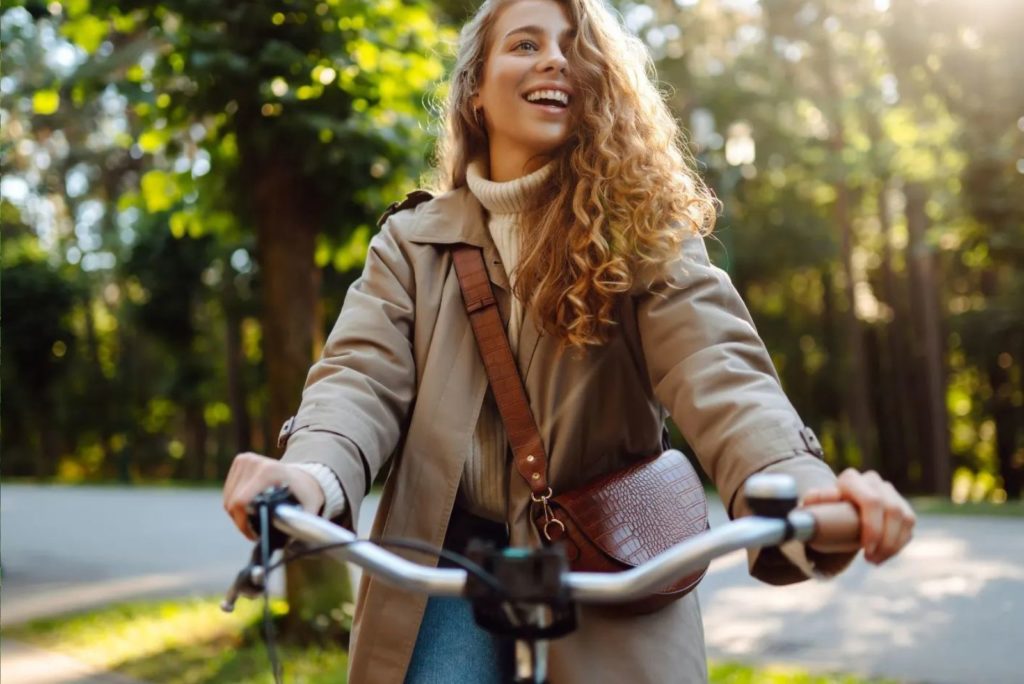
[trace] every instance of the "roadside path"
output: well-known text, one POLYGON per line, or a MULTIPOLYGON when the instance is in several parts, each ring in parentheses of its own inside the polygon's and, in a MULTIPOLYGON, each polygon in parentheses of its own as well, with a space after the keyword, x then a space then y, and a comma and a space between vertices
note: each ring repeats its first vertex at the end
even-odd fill
MULTIPOLYGON (((838 579, 776 588, 758 583, 747 575, 745 558, 741 553, 716 562, 700 587, 709 656, 758 663, 775 662, 937 684, 1019 684, 1024 664, 1024 519, 922 515, 914 542, 899 558, 877 569, 860 560, 838 579)), ((3 565, 0 623, 6 627, 34 618, 144 597, 203 596, 221 593, 248 556, 250 547, 222 512, 219 491, 209 490, 3 485, 0 501, 0 559, 3 565)), ((4 644, 2 684, 42 684, 34 680, 16 680, 8 669, 9 650, 4 644)), ((360 527, 365 531, 376 503, 371 498, 361 513, 360 527)), ((725 521, 720 504, 714 501, 712 525, 725 521)))

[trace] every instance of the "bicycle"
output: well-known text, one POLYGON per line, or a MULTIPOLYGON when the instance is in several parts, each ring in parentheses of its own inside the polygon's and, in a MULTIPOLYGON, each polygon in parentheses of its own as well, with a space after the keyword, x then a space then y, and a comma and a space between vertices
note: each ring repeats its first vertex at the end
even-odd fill
MULTIPOLYGON (((855 549, 860 536, 858 510, 850 503, 831 503, 799 508, 795 482, 788 475, 762 474, 749 477, 744 491, 754 514, 701 533, 665 551, 634 569, 616 573, 570 572, 564 551, 559 545, 530 549, 511 547, 500 549, 484 544, 471 544, 466 557, 411 540, 362 540, 350 531, 302 510, 284 487, 267 489, 250 503, 250 521, 261 536, 248 565, 239 573, 220 607, 230 613, 239 596, 267 598, 267 577, 272 570, 297 557, 336 548, 344 559, 398 587, 435 596, 464 597, 471 601, 476 621, 487 631, 515 639, 514 660, 506 677, 517 684, 542 684, 547 682, 547 656, 549 640, 563 636, 576 629, 576 602, 612 604, 643 597, 729 553, 741 550, 774 546, 793 539, 836 550, 855 549), (385 546, 409 549, 447 558, 460 568, 434 568, 411 561, 386 550, 385 546), (271 564, 271 556, 291 538, 316 545, 271 564)), ((269 611, 265 609, 265 635, 275 679, 280 682, 280 667, 275 655, 269 611)))

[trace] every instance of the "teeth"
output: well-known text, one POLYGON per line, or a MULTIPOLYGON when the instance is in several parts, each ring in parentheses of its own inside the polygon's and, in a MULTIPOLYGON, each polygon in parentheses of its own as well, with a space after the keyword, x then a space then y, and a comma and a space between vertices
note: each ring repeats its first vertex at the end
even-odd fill
POLYGON ((540 90, 527 94, 526 99, 531 102, 534 102, 541 99, 546 99, 558 101, 567 106, 569 102, 569 97, 567 93, 557 90, 540 90))

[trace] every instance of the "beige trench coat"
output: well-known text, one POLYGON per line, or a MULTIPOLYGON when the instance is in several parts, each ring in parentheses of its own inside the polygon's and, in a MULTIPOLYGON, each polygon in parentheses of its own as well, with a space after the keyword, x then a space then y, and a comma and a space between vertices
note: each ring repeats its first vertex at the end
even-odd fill
MULTIPOLYGON (((448 247, 464 242, 481 247, 506 320, 510 301, 508 277, 486 228, 484 210, 465 187, 392 215, 372 241, 362 276, 352 287, 321 357, 310 371, 300 408, 290 428, 285 462, 323 462, 337 473, 349 505, 342 522, 350 527, 377 471, 395 454, 372 534, 417 539, 441 546, 488 383, 466 313, 448 247)), ((560 351, 558 341, 540 332, 528 315, 523 325, 516 358, 549 456, 550 482, 557 494, 659 449, 664 418, 671 414, 734 516, 747 512, 738 490, 750 474, 770 469, 794 474, 802 489, 834 482, 833 474, 816 454, 821 452, 782 391, 770 359, 734 287, 722 271, 710 265, 701 238, 688 241, 683 259, 651 287, 622 300, 619 325, 607 344, 584 355, 560 351)), ((696 592, 653 615, 613 620, 584 608, 579 632, 551 644, 550 665, 552 684, 615 682, 700 682, 706 680, 703 634, 696 592)), ((354 684, 400 684, 404 679, 427 598, 396 590, 364 574, 359 590, 350 653, 350 681, 354 684)), ((514 545, 540 543, 529 519, 529 488, 515 473, 509 479, 507 520, 514 545)), ((765 553, 751 559, 752 573, 770 583, 788 583, 805 577, 781 555, 765 553)), ((826 557, 836 571, 850 558, 826 557)))

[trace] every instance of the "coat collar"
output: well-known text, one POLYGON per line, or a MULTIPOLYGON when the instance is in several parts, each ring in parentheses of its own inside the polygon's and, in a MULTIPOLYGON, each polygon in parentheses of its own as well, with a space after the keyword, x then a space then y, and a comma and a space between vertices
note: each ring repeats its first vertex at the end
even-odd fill
MULTIPOLYGON (((472 192, 465 186, 450 191, 436 197, 422 206, 417 223, 409 238, 413 243, 441 245, 468 244, 482 249, 488 276, 492 283, 505 292, 498 295, 511 296, 508 276, 487 226, 486 211, 472 192)), ((517 362, 524 381, 528 375, 539 340, 543 336, 530 312, 526 312, 522 324, 517 352, 517 362)))
POLYGON ((488 274, 492 283, 507 292, 510 288, 508 276, 487 226, 486 212, 474 195, 464 186, 438 196, 425 204, 419 214, 419 219, 409 238, 412 242, 439 245, 470 244, 482 249, 488 274))
POLYGON ((410 237, 413 242, 428 244, 453 244, 464 243, 484 248, 494 245, 486 226, 487 217, 484 208, 466 186, 447 191, 424 204, 419 214, 419 219, 410 237))

